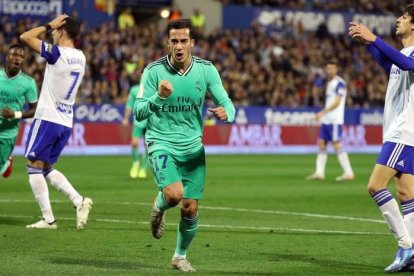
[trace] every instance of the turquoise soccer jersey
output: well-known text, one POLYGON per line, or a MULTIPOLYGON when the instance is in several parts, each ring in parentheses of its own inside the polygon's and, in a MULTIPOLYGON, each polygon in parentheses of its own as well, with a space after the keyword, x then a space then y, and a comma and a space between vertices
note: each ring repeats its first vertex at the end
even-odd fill
POLYGON ((134 115, 139 121, 148 118, 146 140, 148 151, 151 153, 157 150, 165 150, 175 155, 187 155, 199 151, 202 145, 201 141, 203 128, 202 112, 206 93, 209 92, 217 106, 221 106, 225 109, 227 116, 227 122, 233 122, 235 115, 235 109, 224 88, 218 72, 214 65, 209 61, 197 57, 193 57, 190 65, 184 73, 179 72, 170 62, 170 56, 166 56, 148 65, 144 71, 136 102, 133 109, 134 115), (172 83, 173 91, 169 98, 163 99, 158 96, 158 83, 163 80, 167 80, 172 83))
MULTIPOLYGON (((38 101, 37 88, 34 79, 20 71, 19 74, 11 78, 8 77, 3 68, 0 71, 0 110, 7 107, 14 111, 23 111, 24 107, 26 103, 34 103, 38 101)), ((12 138, 17 136, 19 127, 19 123, 20 119, 8 118, 3 118, 0 113, 0 138, 12 138)))
MULTIPOLYGON (((128 99, 126 104, 126 108, 132 110, 137 97, 137 94, 139 89, 139 85, 137 84, 130 88, 128 99)), ((142 130, 146 128, 147 122, 147 120, 145 120, 138 122, 134 117, 133 122, 134 126, 134 132, 143 132, 142 130), (135 128, 139 128, 139 130, 136 130, 135 128)), ((141 135, 137 135, 141 137, 143 136, 141 135)))

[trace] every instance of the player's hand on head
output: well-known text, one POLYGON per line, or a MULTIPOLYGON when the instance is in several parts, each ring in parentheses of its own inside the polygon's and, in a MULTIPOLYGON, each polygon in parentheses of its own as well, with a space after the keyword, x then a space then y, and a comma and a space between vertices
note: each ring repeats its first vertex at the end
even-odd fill
POLYGON ((224 108, 221 106, 214 108, 208 108, 208 111, 212 113, 217 118, 222 121, 226 121, 227 119, 227 115, 224 108))
POLYGON ((173 91, 173 88, 171 83, 167 80, 163 80, 159 82, 158 89, 158 95, 163 98, 166 98, 170 96, 173 91))
POLYGON ((15 115, 14 111, 7 107, 3 108, 1 111, 2 117, 7 118, 14 118, 15 116, 15 115))
POLYGON ((49 25, 50 25, 52 29, 56 29, 62 26, 66 23, 65 19, 69 16, 65 14, 61 14, 63 15, 59 15, 54 19, 50 22, 49 21, 49 25))

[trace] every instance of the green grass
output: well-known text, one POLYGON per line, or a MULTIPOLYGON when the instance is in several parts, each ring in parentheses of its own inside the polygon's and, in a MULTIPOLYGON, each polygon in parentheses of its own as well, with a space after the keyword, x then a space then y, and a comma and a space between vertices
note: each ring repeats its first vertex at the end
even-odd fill
MULTIPOLYGON (((200 203, 200 229, 188 253, 189 259, 201 275, 379 275, 392 260, 396 249, 396 243, 382 219, 379 211, 366 192, 366 184, 376 157, 372 155, 350 155, 351 161, 357 176, 356 180, 346 183, 336 183, 332 180, 341 172, 335 156, 329 155, 326 181, 305 181, 304 177, 313 171, 315 155, 241 155, 237 156, 207 156, 207 180, 204 199, 200 203)), ((156 188, 151 177, 145 180, 132 180, 128 178, 130 158, 126 156, 106 157, 62 157, 56 168, 64 173, 81 194, 91 197, 95 202, 87 228, 80 232, 75 229, 75 211, 67 198, 50 186, 50 196, 59 227, 58 231, 25 229, 25 225, 39 220, 40 211, 31 193, 25 169, 25 160, 17 156, 12 177, 0 180, 0 275, 152 275, 177 274, 168 267, 175 247, 176 231, 179 213, 177 208, 168 211, 166 233, 162 240, 154 240, 150 234, 148 222, 151 203, 156 193, 156 188)))

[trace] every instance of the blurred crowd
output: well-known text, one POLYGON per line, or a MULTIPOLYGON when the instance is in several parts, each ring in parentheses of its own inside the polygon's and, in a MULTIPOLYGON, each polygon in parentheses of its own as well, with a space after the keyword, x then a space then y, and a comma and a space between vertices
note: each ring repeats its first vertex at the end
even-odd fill
POLYGON ((376 13, 389 14, 387 13, 398 14, 401 12, 401 8, 407 4, 411 4, 412 0, 396 0, 390 1, 368 0, 344 0, 340 1, 336 0, 219 0, 224 4, 232 4, 256 6, 263 6, 265 5, 273 7, 291 9, 317 10, 328 11, 332 11, 368 13, 376 13))
MULTIPOLYGON (((351 41, 346 35, 332 36, 323 31, 323 26, 316 32, 305 32, 301 22, 288 23, 280 30, 265 30, 255 23, 249 30, 221 30, 199 38, 194 49, 194 55, 212 61, 220 72, 225 87, 236 105, 242 106, 253 105, 264 105, 294 107, 313 106, 322 106, 324 102, 324 88, 325 82, 324 63, 327 59, 336 58, 339 62, 340 75, 348 82, 348 107, 377 107, 383 104, 387 81, 387 77, 380 67, 375 63, 363 45, 351 41)), ((143 26, 135 25, 128 28, 118 28, 115 22, 93 29, 83 29, 82 34, 76 42, 76 46, 84 51, 88 62, 85 75, 78 94, 77 103, 86 103, 97 104, 112 103, 121 104, 126 102, 129 88, 140 80, 141 74, 147 64, 165 55, 167 51, 165 44, 164 28, 154 23, 143 26)), ((17 42, 18 34, 41 23, 27 19, 13 23, 4 16, 0 21, 0 54, 3 61, 8 45, 17 42)), ((28 50, 24 71, 35 78, 40 88, 45 65, 42 58, 28 50)), ((400 48, 395 39, 387 38, 390 43, 400 48)))

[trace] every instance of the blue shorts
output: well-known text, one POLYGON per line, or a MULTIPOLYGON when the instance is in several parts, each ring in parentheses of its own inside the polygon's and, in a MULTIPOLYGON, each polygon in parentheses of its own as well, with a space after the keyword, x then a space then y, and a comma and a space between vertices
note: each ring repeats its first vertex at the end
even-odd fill
POLYGON ((320 128, 320 133, 319 137, 320 139, 325 141, 328 142, 332 141, 333 142, 341 141, 342 139, 342 125, 336 124, 322 124, 320 128))
POLYGON ((25 153, 25 157, 30 160, 33 161, 39 160, 49 164, 53 164, 56 163, 69 138, 71 134, 71 128, 58 124, 38 119, 37 119, 32 123, 28 137, 28 141, 26 147, 25 153))
POLYGON ((377 159, 376 163, 389 167, 394 169, 400 173, 409 174, 414 174, 414 147, 402 144, 391 142, 385 142, 382 147, 381 151, 377 159))

